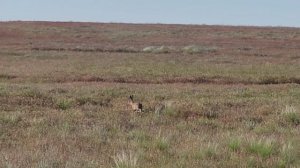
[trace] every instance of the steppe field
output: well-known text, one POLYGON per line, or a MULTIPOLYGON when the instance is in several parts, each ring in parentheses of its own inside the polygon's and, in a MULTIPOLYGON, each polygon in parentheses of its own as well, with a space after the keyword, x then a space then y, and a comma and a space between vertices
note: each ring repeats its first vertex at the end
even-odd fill
POLYGON ((270 27, 245 27, 194 25, 128 24, 28 22, 0 22, 0 167, 7 168, 135 168, 238 168, 242 167, 289 168, 300 168, 300 28, 270 27), (143 103, 143 109, 141 113, 132 110, 128 103, 129 95, 134 95, 134 101, 143 103))

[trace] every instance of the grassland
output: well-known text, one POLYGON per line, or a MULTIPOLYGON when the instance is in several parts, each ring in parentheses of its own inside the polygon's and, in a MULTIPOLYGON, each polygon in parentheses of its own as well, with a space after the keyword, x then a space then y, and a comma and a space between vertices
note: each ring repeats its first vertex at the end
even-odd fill
POLYGON ((289 28, 210 26, 110 24, 82 23, 18 22, 1 22, 0 27, 0 167, 160 167, 299 167, 300 151, 300 29, 289 28), (140 114, 132 112, 127 105, 127 97, 132 94, 144 105, 144 112, 140 114), (154 114, 155 106, 163 101, 175 102, 163 110, 160 115, 154 114))

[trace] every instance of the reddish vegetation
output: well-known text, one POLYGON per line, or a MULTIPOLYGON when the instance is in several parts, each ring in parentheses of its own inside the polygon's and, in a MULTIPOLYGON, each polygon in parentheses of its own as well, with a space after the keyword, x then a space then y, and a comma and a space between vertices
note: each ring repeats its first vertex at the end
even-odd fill
POLYGON ((45 50, 79 50, 78 46, 82 45, 90 48, 82 48, 82 51, 106 51, 115 50, 116 48, 125 49, 128 47, 133 47, 137 49, 153 45, 182 46, 192 44, 198 44, 210 46, 217 46, 222 48, 228 52, 232 49, 250 50, 255 49, 263 49, 269 51, 296 50, 300 50, 300 30, 295 28, 250 27, 213 26, 179 25, 164 25, 156 24, 152 25, 130 24, 112 24, 92 23, 36 22, 2 22, 0 29, 0 38, 1 48, 6 47, 14 47, 38 50, 38 49, 45 50), (114 38, 118 35, 125 37, 114 38), (123 34, 116 34, 116 32, 123 32, 123 34), (130 33, 135 32, 134 35, 130 33), (63 46, 58 44, 64 44, 63 46))

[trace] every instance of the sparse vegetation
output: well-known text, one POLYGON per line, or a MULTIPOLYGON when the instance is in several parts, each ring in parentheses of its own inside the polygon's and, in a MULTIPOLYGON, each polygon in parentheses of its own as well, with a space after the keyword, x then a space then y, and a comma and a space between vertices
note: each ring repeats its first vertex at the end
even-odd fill
POLYGON ((299 155, 298 149, 296 148, 294 148, 292 143, 288 142, 289 143, 286 143, 282 146, 281 151, 281 158, 279 162, 279 167, 290 167, 295 164, 295 163, 299 161, 297 160, 299 155))
POLYGON ((186 46, 182 48, 182 51, 185 53, 191 54, 204 53, 216 52, 217 48, 215 47, 208 47, 202 46, 192 45, 188 45, 190 46, 186 46))
POLYGON ((269 140, 262 140, 250 139, 248 142, 246 149, 249 153, 251 153, 256 154, 264 159, 268 158, 269 157, 276 152, 275 145, 273 141, 269 140))
POLYGON ((71 107, 72 103, 72 101, 70 100, 64 99, 60 99, 62 100, 58 100, 57 103, 57 107, 62 110, 66 110, 71 107))
POLYGON ((168 141, 167 138, 163 137, 157 137, 155 141, 155 144, 157 145, 155 145, 157 148, 158 149, 161 151, 166 151, 169 147, 170 146, 168 141))
POLYGON ((138 159, 136 155, 135 155, 131 152, 128 153, 128 154, 123 151, 123 152, 116 155, 113 159, 114 159, 115 167, 118 168, 135 168, 137 167, 137 163, 138 159))
POLYGON ((300 30, 293 28, 262 28, 250 27, 246 28, 217 26, 150 25, 103 24, 89 23, 12 22, 0 23, 0 167, 89 167, 93 168, 104 167, 167 167, 300 167, 299 143, 300 61, 300 44, 296 43, 300 36, 290 38, 290 34, 300 34, 300 30), (128 105, 128 95, 134 95, 143 105, 143 113, 134 112, 128 105), (143 46, 156 46, 144 51, 143 46))
POLYGON ((171 52, 171 48, 170 48, 166 46, 150 46, 143 48, 143 50, 141 51, 148 53, 167 53, 171 52))
POLYGON ((232 138, 228 143, 228 148, 233 151, 236 152, 239 150, 240 150, 241 146, 241 140, 237 138, 232 138))
POLYGON ((215 144, 209 143, 207 147, 203 149, 202 150, 202 158, 205 159, 217 159, 218 153, 218 148, 219 148, 217 144, 215 144))
POLYGON ((299 125, 300 123, 300 114, 296 109, 294 106, 286 106, 284 110, 282 111, 282 115, 286 121, 295 125, 299 125))

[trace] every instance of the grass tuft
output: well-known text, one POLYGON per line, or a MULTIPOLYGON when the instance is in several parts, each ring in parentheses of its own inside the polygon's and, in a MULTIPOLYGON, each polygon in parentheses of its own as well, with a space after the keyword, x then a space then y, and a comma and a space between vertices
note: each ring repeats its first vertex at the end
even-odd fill
POLYGON ((251 153, 256 154, 264 159, 269 158, 274 152, 275 154, 275 145, 273 141, 269 140, 264 140, 260 139, 260 140, 251 139, 249 143, 246 147, 247 152, 251 153))
POLYGON ((202 116, 203 116, 209 119, 214 119, 218 118, 221 112, 222 108, 222 106, 218 103, 208 103, 206 104, 205 105, 205 106, 202 111, 202 116))
POLYGON ((67 110, 67 109, 71 108, 72 104, 72 101, 67 99, 60 99, 62 100, 58 100, 57 103, 57 107, 61 110, 67 110))
POLYGON ((22 120, 21 116, 20 116, 16 113, 14 114, 8 115, 4 115, 0 116, 0 125, 6 125, 10 127, 13 127, 18 125, 18 122, 19 124, 22 120))
POLYGON ((76 99, 77 104, 80 106, 81 106, 86 104, 97 105, 97 102, 90 97, 80 97, 76 99))
POLYGON ((217 158, 217 150, 218 146, 216 145, 212 146, 209 146, 204 152, 205 156, 209 158, 217 158))
POLYGON ((170 146, 168 141, 167 138, 163 137, 158 137, 155 142, 155 144, 156 148, 160 150, 161 151, 167 151, 165 150, 169 149, 170 146))
POLYGON ((168 116, 173 117, 177 118, 175 117, 180 117, 180 111, 177 109, 173 107, 167 107, 169 108, 165 108, 163 113, 164 113, 168 116))
POLYGON ((300 123, 300 116, 295 107, 293 106, 291 106, 287 105, 284 110, 283 110, 281 114, 282 114, 282 115, 286 121, 295 125, 299 125, 300 123))
POLYGON ((240 150, 241 146, 241 140, 237 138, 233 138, 229 140, 228 144, 228 148, 233 151, 235 152, 239 150, 240 150))
POLYGON ((196 158, 201 159, 210 159, 214 160, 218 158, 218 146, 219 148, 218 144, 210 143, 206 146, 207 147, 201 148, 201 150, 197 153, 196 154, 196 158))
POLYGON ((297 151, 298 149, 293 146, 293 144, 289 142, 289 143, 284 144, 281 149, 280 153, 281 159, 279 162, 279 167, 292 167, 298 160, 300 156, 299 157, 299 152, 297 151))
POLYGON ((114 157, 113 158, 115 166, 113 167, 118 168, 135 168, 137 167, 137 163, 138 159, 137 155, 132 153, 133 152, 125 153, 124 151, 118 154, 114 157))

